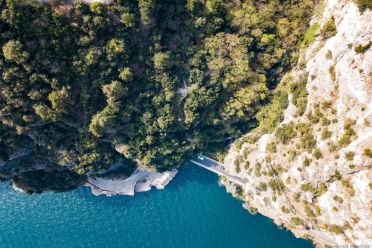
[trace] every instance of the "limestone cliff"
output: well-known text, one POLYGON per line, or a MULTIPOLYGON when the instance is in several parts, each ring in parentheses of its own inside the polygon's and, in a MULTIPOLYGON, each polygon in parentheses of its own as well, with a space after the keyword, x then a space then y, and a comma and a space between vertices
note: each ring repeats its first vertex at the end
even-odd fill
POLYGON ((288 89, 288 105, 284 112, 283 121, 271 132, 263 134, 261 130, 255 130, 233 144, 224 161, 227 171, 249 180, 245 188, 241 189, 225 181, 228 190, 244 201, 244 206, 252 212, 256 211, 274 220, 276 224, 285 226, 297 236, 313 240, 318 246, 335 245, 372 245, 372 127, 372 51, 371 47, 372 33, 372 11, 367 9, 362 14, 352 0, 329 0, 319 5, 305 38, 308 46, 301 51, 298 67, 282 79, 281 87, 288 89), (258 133, 259 139, 251 138, 258 133))

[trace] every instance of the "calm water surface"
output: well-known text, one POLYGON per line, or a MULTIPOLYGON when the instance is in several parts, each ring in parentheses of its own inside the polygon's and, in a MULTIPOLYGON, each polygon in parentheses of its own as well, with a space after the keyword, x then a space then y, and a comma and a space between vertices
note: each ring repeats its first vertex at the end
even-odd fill
POLYGON ((250 247, 254 248, 283 247, 305 248, 312 247, 311 243, 301 239, 297 239, 288 231, 278 229, 269 219, 259 215, 252 216, 241 207, 241 202, 231 197, 223 187, 219 186, 215 175, 200 168, 189 165, 184 167, 176 178, 163 190, 152 190, 148 192, 136 194, 136 197, 120 196, 108 197, 91 195, 87 188, 81 188, 72 192, 62 193, 47 193, 29 196, 15 191, 5 183, 0 184, 0 247, 24 248, 43 247, 119 247, 140 248, 144 247, 159 248, 200 248, 209 247, 220 248, 250 247))

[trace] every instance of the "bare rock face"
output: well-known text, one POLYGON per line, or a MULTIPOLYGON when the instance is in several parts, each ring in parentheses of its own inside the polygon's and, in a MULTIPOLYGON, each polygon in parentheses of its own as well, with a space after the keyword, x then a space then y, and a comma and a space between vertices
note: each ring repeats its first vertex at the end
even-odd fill
POLYGON ((90 187, 93 194, 96 195, 101 195, 103 194, 107 196, 118 195, 129 195, 133 196, 137 192, 143 192, 151 190, 153 186, 158 189, 164 189, 167 184, 175 177, 179 170, 173 169, 173 170, 160 173, 161 172, 152 172, 138 169, 133 172, 131 176, 127 178, 88 178, 86 186, 90 187))
MULTIPOLYGON (((330 0, 321 5, 312 22, 314 34, 318 34, 313 42, 301 52, 298 68, 294 69, 289 76, 284 77, 281 83, 289 88, 289 104, 284 113, 284 120, 272 133, 264 134, 254 143, 238 141, 231 148, 225 159, 225 165, 228 172, 249 180, 243 191, 239 191, 226 181, 227 189, 242 199, 245 207, 251 211, 257 211, 289 229, 298 237, 308 238, 318 245, 372 245, 372 89, 372 10, 365 10, 362 14, 352 0, 330 0)), ((247 140, 254 132, 241 139, 247 140)))

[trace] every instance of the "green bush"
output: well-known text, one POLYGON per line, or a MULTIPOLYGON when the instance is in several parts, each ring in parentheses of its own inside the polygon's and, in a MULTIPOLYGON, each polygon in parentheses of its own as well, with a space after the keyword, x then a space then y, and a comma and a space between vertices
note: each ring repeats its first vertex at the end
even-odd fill
POLYGON ((320 183, 318 187, 315 191, 316 198, 317 197, 318 197, 322 195, 327 192, 328 189, 326 184, 324 183, 320 183))
POLYGON ((290 150, 288 153, 290 161, 293 161, 296 157, 298 155, 298 151, 296 150, 290 150))
POLYGON ((351 141, 352 137, 356 135, 356 133, 352 127, 355 125, 356 121, 351 119, 346 119, 344 125, 344 133, 340 139, 339 142, 339 146, 342 147, 343 147, 351 143, 351 141))
POLYGON ((372 158, 372 150, 368 148, 365 148, 363 151, 363 155, 369 158, 372 158))
POLYGON ((297 123, 295 127, 299 137, 300 137, 301 147, 309 151, 310 151, 316 146, 316 142, 315 138, 312 133, 312 127, 310 123, 304 123, 300 122, 302 123, 297 123))
POLYGON ((306 45, 311 45, 315 40, 315 38, 317 34, 320 27, 319 23, 315 23, 309 27, 305 33, 304 38, 303 44, 306 45))
POLYGON ((314 186, 310 183, 303 183, 301 186, 301 190, 303 191, 310 192, 314 192, 315 190, 314 186))
POLYGON ((311 208, 312 207, 307 206, 309 205, 304 205, 304 210, 306 214, 308 217, 312 217, 312 218, 316 217, 316 216, 314 212, 311 208))
POLYGON ((328 128, 326 128, 322 131, 321 135, 321 139, 324 140, 330 138, 332 134, 333 133, 329 131, 328 128))
POLYGON ((350 119, 352 118, 347 118, 344 123, 344 129, 348 129, 355 125, 356 124, 356 120, 350 119))
POLYGON ((349 161, 353 160, 355 155, 355 153, 351 151, 350 151, 345 154, 345 158, 349 161))
POLYGON ((293 194, 293 199, 297 202, 299 202, 301 197, 301 193, 299 192, 293 194))
POLYGON ((319 149, 316 149, 313 153, 313 155, 315 159, 319 159, 323 157, 323 155, 319 149))
POLYGON ((275 131, 275 136, 284 144, 288 144, 291 139, 295 137, 297 133, 296 132, 293 124, 292 123, 290 124, 284 124, 277 128, 276 133, 275 131))
POLYGON ((271 153, 275 153, 277 151, 276 146, 278 145, 274 142, 272 142, 268 144, 267 143, 266 150, 271 153))
POLYGON ((307 83, 306 79, 303 79, 299 82, 298 82, 290 84, 289 89, 289 90, 292 95, 292 103, 297 107, 296 114, 296 115, 301 116, 305 112, 307 104, 307 100, 308 92, 306 88, 307 83))
POLYGON ((237 157, 234 161, 235 168, 235 172, 238 173, 240 173, 241 170, 240 165, 241 161, 241 157, 237 157))
POLYGON ((330 225, 329 227, 329 231, 337 234, 342 234, 344 233, 343 228, 337 225, 330 225))
POLYGON ((365 53, 372 45, 372 41, 369 42, 369 43, 365 45, 361 45, 361 44, 355 47, 355 52, 360 53, 365 53))
POLYGON ((329 69, 329 73, 331 77, 332 80, 335 81, 336 81, 336 76, 335 67, 333 64, 329 69))
POLYGON ((288 97, 287 88, 280 84, 270 98, 270 103, 260 109, 256 116, 257 120, 259 123, 259 128, 262 132, 266 133, 270 133, 274 131, 275 127, 284 119, 283 112, 287 108, 288 104, 288 97))
POLYGON ((335 195, 334 197, 333 195, 333 200, 341 204, 343 203, 343 201, 342 197, 335 195))
POLYGON ((241 165, 237 164, 235 166, 235 171, 236 173, 240 173, 241 171, 240 166, 241 165))
POLYGON ((347 221, 345 221, 343 227, 345 229, 353 230, 351 229, 353 229, 349 222, 347 221))
POLYGON ((311 123, 315 124, 319 123, 321 117, 312 113, 313 112, 309 112, 309 114, 307 116, 308 118, 311 123))
POLYGON ((336 151, 337 149, 337 147, 332 141, 329 145, 329 151, 332 152, 336 151))
POLYGON ((297 101, 297 108, 295 114, 297 116, 301 116, 305 113, 307 104, 307 98, 302 98, 297 101))
POLYGON ((284 205, 282 206, 281 207, 281 211, 284 213, 288 214, 290 212, 288 208, 287 209, 284 205))
POLYGON ((303 166, 308 167, 310 165, 311 161, 310 159, 306 157, 303 161, 303 166))
POLYGON ((298 217, 292 217, 291 219, 291 223, 294 225, 303 225, 303 220, 298 217))
POLYGON ((316 146, 316 141, 313 135, 311 134, 305 134, 305 135, 301 137, 300 141, 301 141, 302 148, 307 149, 305 150, 309 151, 313 150, 316 146))
POLYGON ((331 37, 337 34, 337 29, 335 23, 335 18, 332 16, 330 20, 327 23, 322 31, 322 34, 325 39, 326 37, 326 39, 331 37))
POLYGON ((328 50, 326 54, 326 58, 328 59, 332 59, 333 57, 333 55, 331 50, 328 50))
POLYGON ((321 209, 317 206, 315 206, 315 214, 316 216, 320 216, 321 214, 321 209))
POLYGON ((331 181, 337 181, 335 180, 339 181, 342 180, 342 176, 338 170, 337 171, 336 169, 335 174, 332 175, 331 181))
POLYGON ((249 150, 248 149, 244 149, 243 152, 243 159, 246 160, 247 159, 249 154, 249 150))
POLYGON ((344 179, 342 181, 341 179, 341 184, 346 188, 350 196, 354 196, 355 194, 355 190, 353 186, 350 181, 351 180, 344 179))
POLYGON ((321 122, 322 126, 328 126, 331 122, 328 118, 324 117, 321 119, 321 122))
POLYGON ((285 187, 285 185, 280 181, 281 180, 277 181, 273 179, 270 179, 269 183, 269 187, 275 192, 278 193, 283 191, 285 187))
POLYGON ((261 175, 261 167, 262 167, 261 163, 257 162, 255 165, 254 174, 256 177, 260 177, 261 175))
POLYGON ((245 162, 244 166, 245 170, 248 170, 250 166, 250 162, 248 160, 246 161, 245 162))
POLYGON ((355 2, 358 7, 360 11, 363 11, 367 9, 367 8, 370 9, 372 8, 372 1, 370 0, 355 0, 355 2))
POLYGON ((312 127, 310 123, 298 122, 300 123, 296 123, 295 127, 297 132, 299 133, 299 136, 303 136, 303 135, 312 133, 312 127))
POLYGON ((267 184, 264 182, 260 182, 258 186, 258 190, 262 191, 266 191, 267 189, 267 184))

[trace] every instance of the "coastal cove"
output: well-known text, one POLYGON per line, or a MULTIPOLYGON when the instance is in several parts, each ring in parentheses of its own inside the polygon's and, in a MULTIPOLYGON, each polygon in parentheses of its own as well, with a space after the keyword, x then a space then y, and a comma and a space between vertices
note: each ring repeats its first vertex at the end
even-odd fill
POLYGON ((70 192, 62 193, 44 193, 40 195, 35 194, 31 196, 15 191, 6 183, 0 184, 0 247, 17 247, 21 248, 44 247, 176 247, 253 247, 257 248, 276 247, 299 247, 303 248, 312 247, 309 241, 295 238, 289 231, 279 229, 271 220, 259 215, 250 215, 241 206, 241 202, 228 195, 224 188, 218 185, 216 175, 195 166, 183 166, 177 175, 164 190, 153 190, 142 193, 137 193, 135 197, 123 196, 106 197, 102 196, 94 197, 86 186, 70 192))

